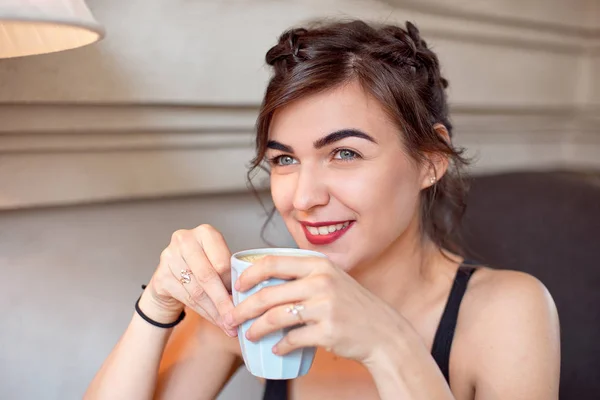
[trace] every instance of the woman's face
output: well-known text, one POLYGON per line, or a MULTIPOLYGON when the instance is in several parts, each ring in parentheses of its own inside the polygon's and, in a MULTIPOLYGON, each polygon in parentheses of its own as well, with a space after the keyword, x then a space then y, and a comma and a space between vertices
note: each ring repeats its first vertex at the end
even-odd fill
POLYGON ((406 153, 401 140, 401 132, 390 120, 378 102, 364 91, 358 83, 354 82, 339 88, 301 99, 278 111, 272 120, 266 157, 270 160, 272 198, 290 233, 300 248, 319 251, 327 254, 334 263, 345 270, 378 257, 418 219, 419 193, 430 177, 406 153))

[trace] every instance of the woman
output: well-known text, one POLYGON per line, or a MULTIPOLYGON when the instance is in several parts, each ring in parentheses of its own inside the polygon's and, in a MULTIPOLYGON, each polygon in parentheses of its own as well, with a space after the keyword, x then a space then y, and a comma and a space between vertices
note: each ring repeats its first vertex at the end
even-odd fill
POLYGON ((265 289, 234 308, 228 291, 230 250, 217 229, 202 224, 197 229, 176 231, 162 255, 157 269, 141 297, 131 323, 88 389, 88 399, 213 399, 242 362, 234 328, 245 320, 260 316, 249 331, 249 340, 257 340, 269 332, 299 323, 296 315, 285 311, 292 304, 301 304, 305 326, 291 331, 272 351, 282 355, 303 346, 319 346, 310 374, 290 382, 267 381, 265 399, 432 399, 491 400, 502 399, 545 400, 558 398, 559 362, 559 327, 555 306, 545 287, 533 277, 519 272, 493 270, 464 261, 450 238, 464 210, 464 187, 459 170, 466 162, 452 143, 445 91, 448 82, 441 76, 437 57, 422 40, 416 27, 374 26, 358 21, 328 24, 285 32, 265 57, 275 72, 268 86, 257 123, 255 169, 265 160, 270 166, 272 199, 298 247, 323 252, 329 259, 270 257, 258 261, 235 284, 243 291, 270 277, 292 279, 283 285, 265 289), (185 306, 189 315, 173 332, 169 327, 179 322, 185 306))

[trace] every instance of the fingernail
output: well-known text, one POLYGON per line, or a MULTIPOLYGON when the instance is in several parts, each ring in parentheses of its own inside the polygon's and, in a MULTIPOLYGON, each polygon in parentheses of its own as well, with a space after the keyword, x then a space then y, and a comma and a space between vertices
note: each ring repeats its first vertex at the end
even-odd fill
POLYGON ((233 317, 231 313, 232 312, 228 312, 223 316, 222 321, 223 319, 223 323, 228 329, 232 329, 234 325, 233 317))
POLYGON ((278 350, 279 351, 277 347, 278 346, 273 346, 272 350, 273 354, 278 354, 278 350))
POLYGON ((229 336, 232 337, 236 337, 237 335, 237 330, 233 330, 225 329, 225 333, 229 336))
POLYGON ((240 290, 241 286, 240 282, 241 281, 237 280, 234 286, 234 288, 238 291, 240 290))

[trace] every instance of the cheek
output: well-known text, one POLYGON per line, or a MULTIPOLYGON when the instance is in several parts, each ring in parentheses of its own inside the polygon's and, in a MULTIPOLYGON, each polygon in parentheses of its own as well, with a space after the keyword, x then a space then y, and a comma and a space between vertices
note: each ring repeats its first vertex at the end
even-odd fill
POLYGON ((362 211, 363 221, 367 228, 372 231, 371 237, 388 242, 401 234, 408 226, 412 220, 418 207, 420 190, 419 172, 408 160, 387 163, 385 168, 381 168, 366 179, 363 179, 362 186, 355 188, 357 194, 356 199, 361 203, 357 205, 362 211))
POLYGON ((387 221, 386 234, 394 240, 405 232, 413 221, 418 210, 420 195, 420 185, 417 173, 411 170, 409 170, 404 173, 398 173, 394 182, 389 182, 389 189, 386 191, 388 200, 384 206, 380 208, 380 213, 378 216, 380 221, 387 221))
POLYGON ((328 178, 328 186, 331 196, 336 199, 347 208, 360 216, 368 210, 373 202, 374 185, 376 184, 373 180, 373 174, 367 169, 355 170, 338 172, 331 174, 328 178))
POLYGON ((285 218, 293 210, 293 205, 294 187, 295 183, 290 175, 285 176, 279 175, 272 175, 270 179, 271 190, 271 194, 274 205, 280 215, 285 218))

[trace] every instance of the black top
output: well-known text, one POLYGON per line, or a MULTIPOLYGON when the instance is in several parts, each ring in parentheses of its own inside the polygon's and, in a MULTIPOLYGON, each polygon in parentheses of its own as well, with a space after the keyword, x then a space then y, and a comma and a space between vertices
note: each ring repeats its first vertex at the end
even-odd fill
MULTIPOLYGON (((431 353, 433 357, 449 384, 449 364, 450 352, 457 322, 460 305, 463 297, 466 291, 468 282, 476 268, 472 262, 465 261, 458 269, 443 313, 435 335, 431 353)), ((267 380, 263 400, 288 400, 288 380, 267 380)))

